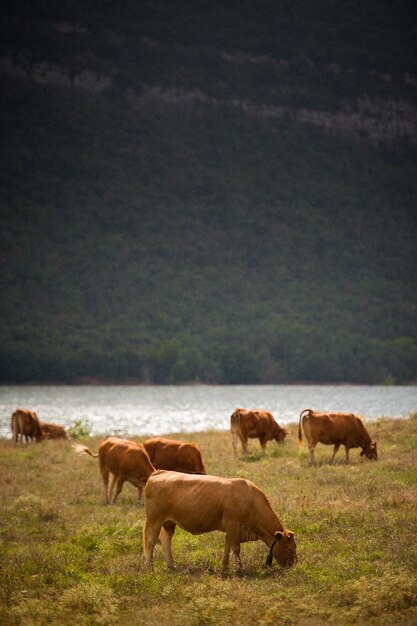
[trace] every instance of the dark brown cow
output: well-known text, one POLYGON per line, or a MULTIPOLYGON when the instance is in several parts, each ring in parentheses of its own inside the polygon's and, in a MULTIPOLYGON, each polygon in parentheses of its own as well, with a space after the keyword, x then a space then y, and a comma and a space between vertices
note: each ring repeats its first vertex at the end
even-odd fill
POLYGON ((60 425, 52 423, 42 422, 41 420, 40 425, 42 434, 45 439, 57 439, 61 438, 66 439, 68 438, 64 427, 60 425))
POLYGON ((309 452, 309 461, 312 466, 315 463, 314 454, 315 447, 319 442, 328 445, 334 445, 333 454, 330 461, 331 465, 334 461, 335 456, 341 444, 345 446, 345 462, 349 463, 349 451, 351 448, 362 447, 361 456, 365 455, 368 459, 375 460, 378 458, 377 453, 377 443, 372 441, 370 436, 359 417, 353 414, 343 413, 325 413, 315 412, 310 409, 306 409, 301 412, 299 420, 298 438, 299 446, 303 444, 302 438, 301 421, 308 442, 309 452))
POLYGON ((20 437, 20 442, 23 443, 23 437, 25 437, 26 444, 34 438, 39 442, 43 439, 43 435, 41 431, 40 424, 37 414, 35 412, 18 408, 12 413, 11 420, 11 427, 14 444, 16 445, 20 437))
POLYGON ((247 444, 248 438, 258 438, 263 452, 264 452, 267 442, 274 439, 278 442, 282 442, 288 434, 287 430, 279 426, 270 412, 261 410, 248 410, 241 408, 237 408, 231 416, 231 429, 233 449, 235 454, 237 454, 237 442, 239 437, 242 445, 243 453, 247 454, 247 444))
POLYGON ((193 474, 204 474, 206 473, 202 458, 200 449, 197 444, 168 439, 161 437, 154 437, 147 440, 143 444, 148 453, 152 463, 156 469, 170 470, 193 474))
POLYGON ((74 449, 80 453, 85 453, 95 458, 99 458, 99 466, 103 481, 105 494, 106 503, 110 504, 114 504, 123 487, 124 482, 127 481, 137 487, 139 500, 141 502, 143 488, 149 477, 155 470, 143 445, 116 437, 110 437, 100 444, 98 454, 93 454, 86 446, 79 444, 74 444, 74 449), (112 493, 116 482, 116 489, 114 497, 112 499, 112 493), (112 474, 111 479, 109 485, 109 474, 112 474))
POLYGON ((215 476, 195 475, 161 470, 157 470, 149 479, 145 488, 145 503, 146 517, 143 534, 144 550, 147 568, 153 568, 153 550, 159 538, 161 540, 169 568, 174 567, 171 549, 171 541, 174 534, 176 525, 193 534, 201 534, 217 530, 226 533, 223 567, 228 567, 231 548, 236 560, 236 569, 241 570, 240 544, 249 541, 263 540, 269 550, 266 564, 271 565, 273 556, 283 567, 293 565, 297 560, 294 536, 290 530, 285 530, 273 511, 265 494, 251 481, 240 478, 224 478, 215 476))

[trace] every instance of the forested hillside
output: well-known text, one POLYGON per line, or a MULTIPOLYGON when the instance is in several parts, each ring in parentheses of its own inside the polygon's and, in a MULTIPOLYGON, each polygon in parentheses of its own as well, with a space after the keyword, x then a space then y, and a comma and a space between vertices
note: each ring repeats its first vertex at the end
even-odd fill
POLYGON ((213 2, 63 0, 59 3, 18 0, 3 11, 0 62, 1 110, 1 279, 0 382, 80 382, 93 380, 150 382, 267 383, 298 381, 401 383, 417 381, 417 108, 416 11, 409 2, 284 1, 260 0, 213 2))

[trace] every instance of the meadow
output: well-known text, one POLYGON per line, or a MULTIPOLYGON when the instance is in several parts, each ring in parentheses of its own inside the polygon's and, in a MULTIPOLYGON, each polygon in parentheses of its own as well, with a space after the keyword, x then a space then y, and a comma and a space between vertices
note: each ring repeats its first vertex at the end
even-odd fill
MULTIPOLYGON (((323 624, 417 624, 417 506, 417 412, 406 419, 380 419, 367 425, 372 437, 378 441, 379 460, 374 463, 359 457, 359 450, 351 450, 351 463, 346 467, 342 448, 333 466, 329 465, 332 447, 319 445, 316 449, 317 467, 309 467, 307 449, 298 450, 295 425, 290 425, 291 435, 283 444, 268 443, 266 455, 261 455, 258 441, 251 441, 249 455, 234 457, 229 432, 176 433, 175 437, 200 443, 208 474, 249 478, 264 490, 283 525, 295 532, 299 562, 294 568, 282 570, 275 562, 271 568, 264 567, 268 549, 261 541, 241 545, 243 574, 236 574, 233 567, 226 572, 220 567, 225 535, 217 532, 195 537, 178 529, 172 541, 176 572, 168 572, 160 545, 155 548, 155 574, 145 572, 142 544, 144 508, 138 504, 136 489, 126 483, 115 506, 105 506, 97 460, 75 454, 71 441, 51 441, 14 447, 10 439, 0 439, 0 623, 4 626, 25 625, 174 625, 243 624, 265 626, 275 624, 315 626, 323 624)), ((82 437, 78 440, 96 453, 101 437, 82 437)))

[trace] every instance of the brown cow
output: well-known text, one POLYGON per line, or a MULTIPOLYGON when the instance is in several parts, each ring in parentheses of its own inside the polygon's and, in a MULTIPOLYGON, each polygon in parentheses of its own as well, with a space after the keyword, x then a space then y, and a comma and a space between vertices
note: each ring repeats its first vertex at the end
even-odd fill
POLYGON ((273 511, 264 493, 251 481, 240 478, 226 478, 202 475, 193 475, 169 471, 157 470, 149 479, 145 488, 145 503, 146 517, 143 534, 144 552, 146 559, 146 567, 153 569, 153 552, 156 543, 160 538, 169 568, 173 568, 174 564, 171 549, 171 541, 174 534, 176 525, 193 534, 201 534, 216 530, 226 533, 223 567, 228 567, 230 548, 234 553, 237 569, 241 570, 240 547, 241 542, 261 540, 266 544, 269 550, 266 564, 271 565, 273 556, 281 566, 293 565, 296 561, 296 546, 293 533, 285 529, 273 511))
POLYGON ((168 439, 161 437, 152 437, 143 443, 148 453, 152 463, 156 469, 172 470, 192 474, 204 474, 206 473, 202 458, 200 449, 197 444, 168 439))
POLYGON ((56 439, 61 438, 66 439, 68 438, 64 427, 53 423, 50 423, 39 421, 42 434, 45 439, 56 439))
POLYGON ((358 447, 362 448, 361 456, 365 455, 368 459, 377 460, 377 443, 372 441, 370 436, 359 417, 353 414, 341 413, 325 413, 315 412, 310 409, 306 409, 301 412, 299 420, 298 438, 299 446, 303 445, 301 426, 301 420, 303 426, 304 432, 308 441, 310 465, 314 465, 315 461, 314 456, 314 449, 318 442, 329 445, 334 445, 333 454, 330 461, 331 465, 341 444, 345 446, 345 462, 349 463, 349 449, 358 447))
POLYGON ((99 466, 103 481, 105 494, 106 503, 110 504, 114 504, 123 487, 124 482, 127 481, 137 487, 139 500, 141 501, 143 488, 149 477, 155 469, 151 462, 147 452, 143 445, 116 437, 110 437, 100 444, 98 454, 93 454, 86 446, 79 444, 74 444, 74 449, 80 453, 85 453, 95 458, 99 458, 99 466), (115 482, 116 484, 116 491, 113 499, 112 494, 115 482), (112 474, 111 479, 109 485, 109 474, 112 474))
POLYGON ((263 452, 265 452, 267 442, 274 439, 278 442, 282 442, 288 434, 287 430, 279 426, 270 412, 261 410, 248 410, 241 408, 237 408, 231 416, 231 429, 233 449, 235 454, 237 454, 237 440, 240 439, 242 445, 243 453, 247 454, 247 444, 248 438, 258 438, 263 452))
POLYGON ((16 445, 20 437, 20 442, 23 443, 23 436, 27 444, 30 441, 34 438, 39 442, 43 439, 43 435, 41 431, 40 424, 37 414, 35 412, 24 409, 17 408, 12 414, 11 419, 11 427, 14 444, 16 445))

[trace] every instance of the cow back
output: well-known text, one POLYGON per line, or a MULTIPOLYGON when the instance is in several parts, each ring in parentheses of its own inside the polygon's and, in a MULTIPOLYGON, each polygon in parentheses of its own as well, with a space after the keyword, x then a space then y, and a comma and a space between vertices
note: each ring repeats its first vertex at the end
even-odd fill
POLYGON ((60 438, 67 439, 67 435, 65 430, 63 426, 57 424, 42 422, 40 422, 40 427, 41 431, 45 438, 50 439, 56 439, 60 438))
POLYGON ((117 476, 122 474, 129 477, 148 478, 155 469, 146 450, 142 444, 136 443, 129 440, 120 439, 116 437, 110 437, 99 445, 99 459, 100 465, 108 468, 111 472, 117 476))
POLYGON ((157 469, 175 471, 196 474, 205 474, 205 468, 202 459, 200 450, 197 444, 173 440, 169 440, 161 437, 154 437, 143 442, 148 453, 152 463, 157 469))
POLYGON ((240 414, 240 428, 243 435, 252 438, 261 436, 267 433, 271 433, 277 428, 279 428, 272 415, 272 414, 267 411, 257 410, 250 410, 244 411, 242 410, 240 414))

